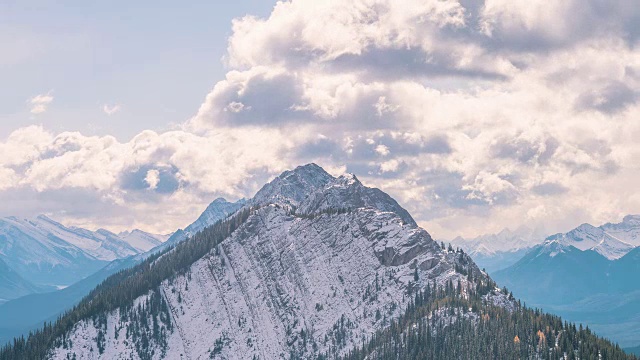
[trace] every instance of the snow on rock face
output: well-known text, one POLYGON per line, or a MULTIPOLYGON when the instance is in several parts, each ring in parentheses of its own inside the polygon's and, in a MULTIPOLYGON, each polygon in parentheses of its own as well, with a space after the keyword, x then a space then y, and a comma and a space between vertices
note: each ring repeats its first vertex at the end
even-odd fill
POLYGON ((632 245, 637 247, 640 246, 640 215, 626 215, 621 223, 613 224, 609 223, 602 226, 601 228, 611 236, 621 241, 632 245))
POLYGON ((194 234, 213 224, 219 220, 223 219, 232 214, 244 205, 246 201, 242 199, 236 202, 232 203, 223 198, 218 198, 210 204, 195 222, 188 226, 185 230, 190 234, 194 234))
POLYGON ((88 237, 83 233, 73 229, 66 228, 44 217, 39 217, 33 220, 10 217, 8 218, 0 219, 0 258, 12 269, 22 277, 36 285, 50 286, 63 285, 69 285, 89 275, 104 266, 108 262, 97 257, 98 254, 105 254, 106 250, 101 245, 100 240, 94 237, 88 237))
POLYGON ((37 243, 43 246, 51 249, 56 248, 75 248, 98 260, 111 261, 115 259, 138 253, 135 249, 118 237, 117 235, 102 229, 95 232, 84 229, 73 227, 67 227, 43 215, 41 215, 34 219, 20 219, 12 217, 0 219, 0 225, 4 233, 15 235, 22 242, 37 243))
POLYGON ((378 189, 365 187, 353 174, 346 174, 330 181, 323 186, 318 188, 300 204, 299 212, 309 214, 316 212, 320 212, 329 209, 343 209, 374 208, 380 211, 388 211, 397 214, 406 224, 417 225, 408 212, 404 209, 391 197, 378 189))
MULTIPOLYGON (((213 355, 228 359, 250 359, 256 356, 262 359, 290 358, 291 354, 305 358, 334 349, 343 352, 357 345, 402 312, 411 297, 411 290, 433 282, 443 284, 450 279, 465 284, 466 277, 454 271, 456 265, 480 273, 467 255, 442 250, 431 238, 428 233, 389 209, 387 199, 376 197, 355 182, 349 183, 320 174, 321 180, 300 178, 294 171, 283 174, 258 193, 261 197, 256 203, 279 202, 279 206, 266 205, 249 217, 247 221, 213 251, 193 264, 187 274, 164 281, 157 291, 162 294, 171 312, 172 331, 167 333, 165 346, 157 344, 150 347, 157 360, 165 350, 165 358, 205 359, 213 355), (341 211, 325 206, 335 202, 354 205, 352 209, 341 211), (306 212, 292 213, 290 205, 298 205, 306 212), (303 198, 300 188, 314 188, 303 198), (294 186, 284 185, 281 180, 292 178, 294 186), (271 191, 275 187, 283 190, 283 195, 271 191), (318 193, 332 198, 324 201, 318 193), (351 191, 335 190, 333 186, 351 191)), ((75 353, 79 359, 100 358, 87 344, 91 319, 76 325, 68 337, 73 345, 66 348, 60 346, 52 353, 56 359, 75 353)), ((135 354, 135 342, 122 335, 118 338, 109 330, 106 334, 104 358, 120 353, 135 354)), ((121 328, 126 326, 116 311, 108 315, 107 328, 121 328)))
POLYGON ((499 253, 510 252, 514 252, 525 249, 529 249, 543 242, 546 236, 540 231, 523 226, 513 231, 505 229, 496 234, 492 234, 482 235, 471 239, 467 239, 460 237, 455 238, 450 242, 455 246, 460 246, 473 257, 477 255, 491 256, 499 253))
POLYGON ((296 206, 316 190, 323 187, 335 179, 323 169, 315 164, 307 164, 309 165, 300 166, 293 170, 286 171, 269 183, 264 186, 254 197, 250 202, 253 204, 281 203, 279 204, 296 206))
POLYGON ((155 247, 160 245, 168 239, 170 235, 160 235, 148 233, 141 230, 135 229, 136 230, 121 232, 117 236, 137 250, 140 253, 148 251, 155 247))
POLYGON ((571 246, 583 251, 591 250, 596 252, 611 260, 615 260, 621 258, 640 244, 640 223, 636 222, 637 216, 627 216, 622 223, 616 224, 608 224, 598 227, 588 224, 583 224, 568 233, 555 235, 550 237, 546 240, 546 244, 553 243, 557 244, 562 247, 571 246))
MULTIPOLYGON (((218 221, 226 218, 234 213, 246 204, 246 199, 241 199, 233 203, 232 203, 223 198, 218 198, 208 205, 208 206, 198 219, 183 230, 179 230, 172 234, 166 242, 164 246, 168 246, 173 245, 190 237, 209 226, 213 225, 218 221)), ((164 247, 159 247, 158 250, 160 250, 164 247)))
POLYGON ((36 285, 59 286, 69 285, 95 272, 111 261, 141 253, 159 244, 163 237, 150 234, 137 230, 121 234, 116 234, 104 229, 93 231, 76 227, 67 227, 43 215, 31 219, 9 217, 0 219, 0 258, 11 268, 23 277, 36 285))

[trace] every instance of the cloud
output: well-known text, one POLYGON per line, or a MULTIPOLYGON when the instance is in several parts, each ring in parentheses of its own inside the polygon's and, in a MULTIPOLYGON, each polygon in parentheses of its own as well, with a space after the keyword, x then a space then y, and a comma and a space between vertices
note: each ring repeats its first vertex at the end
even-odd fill
POLYGON ((108 104, 104 104, 102 108, 103 112, 109 116, 119 112, 121 109, 121 105, 117 104, 110 105, 108 104))
MULTIPOLYGON (((613 221, 640 210, 640 197, 633 192, 640 177, 640 122, 636 121, 640 106, 640 56, 637 26, 640 10, 623 0, 571 0, 552 4, 544 1, 394 0, 295 0, 277 4, 268 18, 248 16, 234 20, 225 61, 229 69, 225 77, 215 84, 193 117, 176 130, 160 133, 145 130, 126 143, 109 136, 91 137, 76 133, 55 134, 38 126, 17 130, 0 144, 0 164, 1 194, 16 191, 53 198, 67 189, 80 196, 98 199, 114 224, 136 218, 140 224, 163 231, 188 224, 209 200, 221 195, 231 198, 252 196, 259 186, 281 171, 312 160, 335 171, 354 171, 364 183, 384 189, 406 206, 423 226, 439 238, 498 231, 515 223, 542 224, 551 231, 567 230, 577 223, 613 221)), ((84 223, 98 223, 104 219, 86 209, 86 214, 68 217, 84 223)), ((57 211, 71 205, 62 201, 57 211)))
POLYGON ((159 175, 160 177, 160 173, 157 169, 153 169, 148 171, 147 171, 146 175, 144 179, 147 184, 149 185, 149 189, 154 190, 157 188, 159 181, 160 183, 159 175))
POLYGON ((54 99, 50 92, 46 94, 40 94, 35 96, 28 100, 31 107, 30 112, 35 115, 40 114, 46 112, 49 105, 54 99))

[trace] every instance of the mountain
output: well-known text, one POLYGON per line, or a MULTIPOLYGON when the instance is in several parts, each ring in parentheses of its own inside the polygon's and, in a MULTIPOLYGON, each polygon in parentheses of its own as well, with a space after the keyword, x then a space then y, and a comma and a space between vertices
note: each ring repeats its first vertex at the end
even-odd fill
MULTIPOLYGON (((112 261, 118 259, 142 253, 162 243, 167 237, 154 235, 137 230, 118 234, 102 229, 94 231, 76 227, 67 227, 43 215, 31 219, 9 217, 0 219, 0 259, 17 274, 40 289, 50 290, 68 286, 94 273, 112 261)), ((24 294, 24 292, 17 292, 8 298, 15 298, 24 294)))
POLYGON ((208 206, 197 219, 183 230, 181 229, 172 234, 161 249, 174 245, 201 231, 207 227, 212 225, 218 221, 227 217, 239 210, 246 202, 245 198, 232 203, 223 198, 218 198, 208 205, 208 206))
POLYGON ((545 242, 554 242, 560 244, 562 248, 573 247, 582 251, 591 250, 600 254, 610 260, 619 259, 636 247, 640 246, 640 215, 630 215, 625 217, 621 223, 608 223, 599 227, 588 224, 583 224, 567 233, 554 235, 548 238, 545 242))
POLYGON ((218 198, 211 202, 208 206, 198 218, 197 220, 185 228, 185 233, 192 235, 198 232, 220 220, 225 218, 234 213, 244 205, 246 201, 242 199, 232 203, 223 198, 218 198))
POLYGON ((582 251, 593 251, 598 253, 610 260, 614 260, 620 258, 633 249, 635 246, 620 240, 610 235, 601 227, 595 227, 589 224, 584 224, 567 233, 554 235, 548 238, 546 244, 558 244, 557 248, 546 245, 551 251, 548 255, 553 256, 567 248, 572 247, 582 251))
POLYGON ((136 229, 131 231, 120 232, 117 236, 135 249, 140 253, 146 252, 164 243, 172 234, 164 235, 160 235, 148 233, 141 230, 136 229))
MULTIPOLYGON (((193 260, 183 275, 164 280, 154 289, 167 303, 175 331, 166 334, 167 358, 177 358, 181 352, 189 358, 204 357, 215 351, 215 340, 221 343, 220 356, 276 358, 291 351, 297 345, 301 354, 329 352, 329 344, 323 340, 326 336, 334 337, 334 327, 349 322, 351 334, 370 334, 383 325, 382 319, 373 320, 382 310, 388 317, 408 303, 406 291, 415 280, 416 269, 423 285, 433 280, 442 285, 449 280, 467 282, 466 277, 454 270, 460 260, 467 261, 465 257, 443 251, 392 198, 378 190, 365 188, 356 177, 351 175, 334 178, 315 165, 309 165, 283 174, 264 187, 249 202, 252 208, 245 208, 248 217, 238 229, 204 256, 193 260), (298 339, 306 332, 309 339, 306 348, 298 339)), ((135 343, 114 336, 106 339, 105 357, 115 356, 114 352, 135 351, 135 343)), ((82 354, 84 331, 79 328, 96 324, 83 323, 68 335, 75 347, 69 349, 57 348, 56 357, 64 357, 68 351, 82 354)), ((109 313, 106 320, 116 327, 124 325, 115 313, 109 313)), ((132 303, 144 302, 154 295, 143 294, 132 303)), ((472 263, 467 262, 471 272, 481 273, 472 263)), ((357 345, 354 337, 345 346, 357 345)))
MULTIPOLYGON (((109 250, 112 246, 103 247, 101 243, 109 241, 103 235, 99 238, 87 230, 67 228, 43 216, 31 220, 12 217, 0 219, 0 259, 23 278, 34 284, 42 286, 67 286, 93 273, 98 270, 116 257, 115 253, 109 250)), ((125 256, 136 252, 126 244, 120 253, 125 256)))
POLYGON ((531 229, 525 226, 521 226, 514 231, 507 229, 502 230, 500 233, 483 235, 469 239, 458 237, 449 242, 453 245, 461 248, 471 256, 478 266, 484 269, 490 274, 513 265, 535 246, 541 243, 545 237, 542 231, 531 229))
POLYGON ((636 216, 626 216, 621 224, 608 224, 598 227, 584 224, 564 234, 552 235, 542 244, 535 247, 514 265, 494 273, 493 277, 498 283, 511 289, 515 295, 530 304, 561 315, 572 321, 583 322, 600 333, 617 341, 626 346, 636 346, 640 337, 640 282, 636 281, 640 274, 640 247, 632 247, 637 244, 640 231, 636 216))
POLYGON ((433 358, 446 359, 461 358, 461 352, 468 358, 505 358, 519 353, 526 358, 546 353, 556 358, 567 351, 589 359, 601 353, 608 359, 632 359, 610 344, 555 317, 523 308, 476 266, 466 253, 442 248, 390 197, 379 190, 367 188, 353 174, 334 178, 316 165, 310 164, 285 173, 266 185, 238 211, 130 269, 123 270, 108 278, 77 306, 52 325, 48 325, 26 340, 20 339, 0 351, 0 359, 35 358, 73 358, 190 359, 221 358, 230 359, 385 358, 384 350, 408 348, 416 351, 401 358, 428 358, 419 355, 428 349, 433 358), (548 348, 543 336, 557 343, 554 349, 548 348))
MULTIPOLYGON (((42 291, 19 292, 20 299, 15 294, 7 299, 13 299, 4 304, 0 303, 0 345, 15 337, 26 334, 30 331, 38 328, 46 321, 54 321, 61 314, 70 309, 98 285, 112 274, 132 267, 140 263, 156 252, 171 246, 165 235, 156 235, 137 230, 123 232, 117 235, 136 249, 143 249, 158 244, 147 251, 136 255, 121 259, 116 259, 94 273, 63 289, 42 293, 34 293, 42 291)), ((242 200, 235 204, 227 202, 223 199, 215 199, 195 222, 187 227, 186 232, 194 234, 222 219, 241 207, 242 200)), ((179 230, 170 237, 175 239, 185 231, 179 230)), ((5 283, 2 279, 3 272, 0 272, 0 285, 5 283)))

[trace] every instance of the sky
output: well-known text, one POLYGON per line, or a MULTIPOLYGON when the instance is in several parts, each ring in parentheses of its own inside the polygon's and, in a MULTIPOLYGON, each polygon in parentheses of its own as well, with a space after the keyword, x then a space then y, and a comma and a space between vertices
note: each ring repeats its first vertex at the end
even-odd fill
POLYGON ((555 233, 588 222, 596 225, 620 221, 624 215, 640 213, 640 48, 640 7, 627 0, 569 0, 558 2, 535 0, 297 0, 287 1, 246 0, 233 2, 74 2, 65 6, 52 1, 8 1, 0 6, 0 216, 33 216, 43 213, 70 225, 117 230, 137 228, 162 234, 189 225, 212 200, 220 196, 232 200, 252 196, 258 188, 284 170, 313 161, 333 174, 352 172, 366 185, 378 187, 393 196, 435 238, 469 237, 524 225, 555 233))

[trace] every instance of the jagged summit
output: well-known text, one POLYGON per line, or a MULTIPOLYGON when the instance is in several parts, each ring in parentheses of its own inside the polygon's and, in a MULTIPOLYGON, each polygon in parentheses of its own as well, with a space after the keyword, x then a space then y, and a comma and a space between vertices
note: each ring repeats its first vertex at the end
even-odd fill
POLYGON ((300 204, 299 211, 302 213, 310 213, 319 212, 330 209, 346 209, 369 208, 384 212, 390 212, 394 213, 402 219, 404 223, 417 226, 416 222, 407 211, 398 204, 395 200, 385 193, 378 189, 366 187, 353 175, 348 174, 339 177, 322 188, 318 189, 307 198, 304 202, 300 204))
MULTIPOLYGON (((557 244, 561 247, 573 247, 583 251, 595 251, 610 260, 619 259, 625 255, 640 244, 640 229, 634 221, 639 218, 636 216, 626 216, 622 223, 614 224, 609 223, 598 227, 585 223, 566 233, 559 233, 546 238, 544 246, 549 249, 549 244, 557 244)), ((560 252, 559 246, 553 246, 554 251, 548 252, 552 256, 560 252)))
POLYGON ((264 186, 259 190, 251 201, 252 204, 279 203, 285 205, 297 206, 311 193, 324 186, 335 179, 322 168, 314 163, 312 163, 298 167, 293 170, 286 171, 264 186))
POLYGON ((311 214, 328 210, 341 210, 363 208, 370 208, 385 212, 392 212, 399 216, 405 223, 417 226, 416 222, 407 211, 403 208, 391 197, 378 189, 364 186, 354 174, 346 173, 336 178, 327 173, 323 168, 315 164, 311 163, 283 173, 261 189, 250 202, 256 204, 274 203, 296 207, 298 212, 304 214, 311 214))

